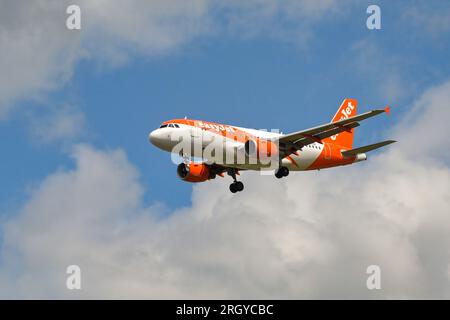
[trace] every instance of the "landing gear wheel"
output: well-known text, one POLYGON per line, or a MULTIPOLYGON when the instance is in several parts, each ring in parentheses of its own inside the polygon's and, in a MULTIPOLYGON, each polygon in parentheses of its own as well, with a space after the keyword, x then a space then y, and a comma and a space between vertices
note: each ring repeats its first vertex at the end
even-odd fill
POLYGON ((289 169, 285 167, 281 167, 277 169, 275 173, 276 178, 281 179, 279 178, 285 177, 289 175, 289 169))
POLYGON ((231 183, 229 188, 232 193, 234 193, 238 192, 243 191, 244 187, 244 184, 242 182, 238 181, 231 183))

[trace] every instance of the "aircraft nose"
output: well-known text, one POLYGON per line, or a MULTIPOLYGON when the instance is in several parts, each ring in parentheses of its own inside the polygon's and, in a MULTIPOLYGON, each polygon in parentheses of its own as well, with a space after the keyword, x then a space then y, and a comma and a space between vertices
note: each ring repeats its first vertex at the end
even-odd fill
POLYGON ((153 130, 149 135, 149 139, 150 143, 159 148, 164 148, 164 147, 167 143, 167 135, 163 134, 165 133, 160 130, 162 129, 155 129, 157 130, 153 130))
POLYGON ((154 145, 156 145, 157 144, 159 139, 158 138, 158 129, 157 129, 150 132, 149 137, 149 141, 154 145))

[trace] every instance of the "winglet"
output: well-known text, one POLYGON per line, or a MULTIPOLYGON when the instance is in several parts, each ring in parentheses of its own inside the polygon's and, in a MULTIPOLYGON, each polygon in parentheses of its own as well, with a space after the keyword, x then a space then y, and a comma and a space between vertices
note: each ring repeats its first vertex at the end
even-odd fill
POLYGON ((384 110, 389 116, 390 114, 390 106, 386 106, 384 110))

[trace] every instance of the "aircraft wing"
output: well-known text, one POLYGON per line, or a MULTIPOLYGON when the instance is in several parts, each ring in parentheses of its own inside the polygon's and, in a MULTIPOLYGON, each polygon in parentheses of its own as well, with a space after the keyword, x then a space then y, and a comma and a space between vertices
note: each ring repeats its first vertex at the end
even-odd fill
POLYGON ((377 109, 370 111, 351 117, 345 119, 304 130, 282 136, 278 139, 280 146, 283 146, 287 150, 298 150, 307 145, 316 142, 321 143, 322 139, 332 136, 341 132, 348 131, 360 125, 358 122, 385 112, 389 113, 389 107, 383 109, 377 109))

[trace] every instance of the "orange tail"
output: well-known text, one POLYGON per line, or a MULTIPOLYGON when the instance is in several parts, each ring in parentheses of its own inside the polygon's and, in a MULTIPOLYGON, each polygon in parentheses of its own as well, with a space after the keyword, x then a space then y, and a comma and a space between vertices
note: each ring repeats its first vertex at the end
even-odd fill
MULTIPOLYGON (((331 122, 335 122, 339 120, 345 119, 350 117, 356 115, 357 111, 357 99, 352 99, 346 98, 342 103, 339 108, 337 112, 333 118, 331 122)), ((351 129, 349 132, 345 131, 330 137, 322 140, 325 143, 329 143, 338 145, 347 149, 351 149, 353 144, 354 129, 351 129)))

